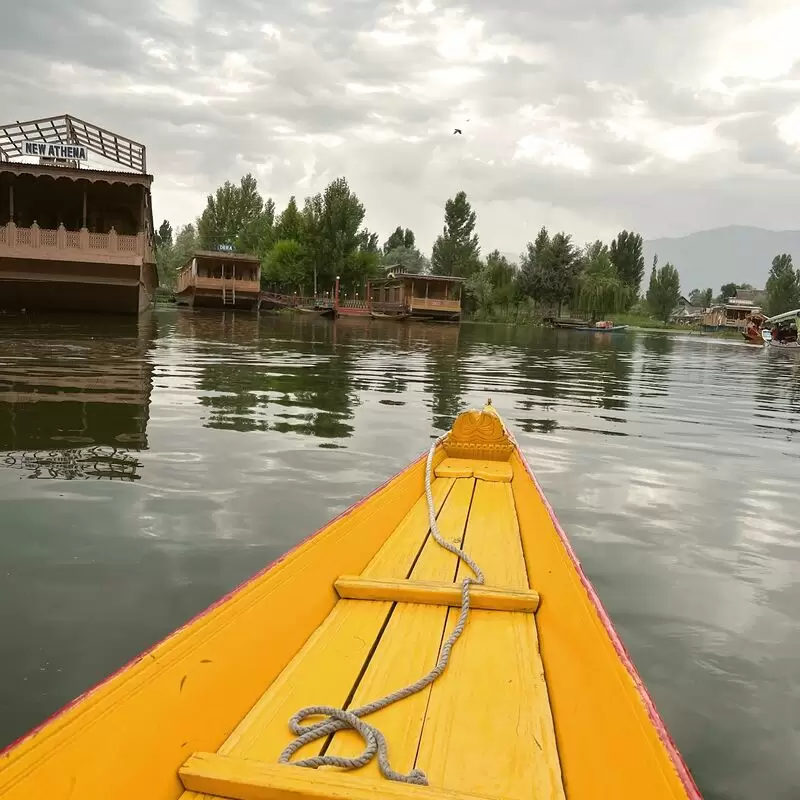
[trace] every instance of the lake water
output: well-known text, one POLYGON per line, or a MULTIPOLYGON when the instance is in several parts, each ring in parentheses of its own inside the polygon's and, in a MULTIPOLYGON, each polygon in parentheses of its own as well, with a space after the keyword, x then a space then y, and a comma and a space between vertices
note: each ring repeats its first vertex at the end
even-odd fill
POLYGON ((706 798, 797 798, 800 793, 800 358, 727 340, 643 333, 612 336, 476 325, 458 326, 321 320, 163 309, 138 320, 0 316, 0 746, 6 744, 245 579, 418 456, 463 408, 492 401, 514 430, 706 798))

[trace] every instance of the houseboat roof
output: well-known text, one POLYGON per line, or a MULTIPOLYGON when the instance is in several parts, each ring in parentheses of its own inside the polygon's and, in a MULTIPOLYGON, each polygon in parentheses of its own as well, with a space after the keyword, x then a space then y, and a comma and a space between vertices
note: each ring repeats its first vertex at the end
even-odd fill
POLYGON ((457 276, 451 276, 411 273, 405 272, 398 272, 384 276, 383 278, 376 278, 371 281, 373 284, 395 280, 402 278, 406 278, 424 280, 440 281, 456 283, 463 283, 465 279, 457 276))
POLYGON ((148 186, 153 183, 153 175, 145 173, 137 173, 126 171, 93 169, 78 167, 68 167, 51 164, 36 164, 12 161, 3 161, 0 157, 0 173, 27 174, 35 176, 49 176, 57 179, 64 178, 75 181, 82 180, 88 180, 92 182, 101 182, 143 185, 148 186))
POLYGON ((201 258, 218 259, 228 261, 232 260, 255 263, 260 263, 260 259, 256 255, 220 250, 197 250, 192 253, 191 258, 201 258))
POLYGON ((780 322, 792 319, 800 316, 800 309, 796 309, 791 311, 790 311, 771 317, 766 320, 767 323, 780 322))
POLYGON ((56 161, 79 162, 86 159, 89 151, 132 171, 146 174, 146 147, 140 143, 70 115, 65 114, 58 116, 0 125, 0 161, 4 162, 16 157, 28 157, 52 159, 56 161))
POLYGON ((753 313, 759 312, 761 311, 761 307, 755 304, 749 302, 743 303, 733 303, 729 301, 725 303, 712 305, 709 309, 711 311, 723 309, 727 310, 746 311, 753 313))

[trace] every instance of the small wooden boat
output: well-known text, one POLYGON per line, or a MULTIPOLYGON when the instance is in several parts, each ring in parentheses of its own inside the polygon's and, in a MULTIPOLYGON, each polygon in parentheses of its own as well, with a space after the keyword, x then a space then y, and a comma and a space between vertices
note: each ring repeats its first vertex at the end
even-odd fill
POLYGON ((598 324, 587 321, 567 318, 556 318, 549 320, 552 325, 557 328, 579 331, 586 331, 607 333, 610 332, 622 332, 628 329, 628 325, 613 325, 613 323, 598 324))
POLYGON ((404 321, 411 317, 409 313, 388 314, 372 311, 371 311, 369 316, 373 319, 383 320, 400 321, 404 321))
POLYGON ((573 330, 601 333, 614 333, 623 332, 627 330, 629 326, 627 325, 616 325, 604 326, 606 327, 588 325, 588 326, 573 327, 573 330))
POLYGON ((574 329, 588 326, 589 322, 586 320, 567 318, 562 317, 558 318, 553 318, 547 317, 545 322, 549 323, 555 327, 563 329, 574 329))
POLYGON ((746 342, 763 346, 765 342, 761 332, 762 327, 768 318, 763 314, 759 313, 751 313, 745 320, 745 326, 741 333, 746 342))
POLYGON ((176 800, 253 799, 534 800, 660 800, 701 797, 642 682, 520 450, 491 406, 463 413, 422 458, 270 566, 8 749, 0 759, 0 795, 6 800, 176 800))
POLYGON ((798 329, 800 329, 800 308, 768 318, 764 322, 761 331, 762 338, 766 344, 777 349, 796 351, 800 350, 800 341, 798 341, 798 329))
POLYGON ((326 307, 317 307, 311 308, 298 306, 294 306, 292 310, 301 314, 309 316, 325 317, 330 318, 335 318, 337 315, 336 309, 332 306, 326 307))

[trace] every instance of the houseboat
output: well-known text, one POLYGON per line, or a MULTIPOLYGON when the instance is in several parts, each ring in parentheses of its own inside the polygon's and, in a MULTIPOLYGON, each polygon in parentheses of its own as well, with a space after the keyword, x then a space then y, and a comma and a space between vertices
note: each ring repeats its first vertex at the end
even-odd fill
POLYGON ((456 322, 460 321, 463 279, 455 276, 427 275, 408 273, 400 266, 388 267, 384 278, 371 281, 369 288, 369 311, 377 314, 430 320, 456 322))
POLYGON ((152 176, 147 173, 144 145, 68 115, 0 126, 0 310, 69 310, 136 314, 148 308, 158 281, 154 255, 151 192, 152 176))
POLYGON ((702 322, 705 331, 715 331, 727 329, 743 332, 748 325, 749 320, 755 315, 759 315, 762 310, 751 297, 755 294, 748 290, 742 290, 742 297, 737 291, 737 296, 728 299, 723 303, 715 305, 708 309, 703 316, 702 322))
POLYGON ((177 303, 194 307, 203 307, 254 310, 259 308, 261 267, 259 259, 255 256, 223 250, 213 251, 200 250, 194 253, 189 261, 178 273, 176 280, 175 298, 177 303))

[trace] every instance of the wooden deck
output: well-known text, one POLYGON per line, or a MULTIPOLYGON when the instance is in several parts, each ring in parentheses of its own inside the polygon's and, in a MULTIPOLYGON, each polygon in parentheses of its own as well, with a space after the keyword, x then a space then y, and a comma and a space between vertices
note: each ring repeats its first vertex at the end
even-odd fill
MULTIPOLYGON (((278 765, 279 754, 293 738, 286 722, 298 710, 309 705, 360 706, 417 680, 434 666, 441 646, 458 618, 459 583, 470 571, 429 536, 426 500, 423 495, 358 578, 344 578, 337 583, 339 593, 379 599, 340 599, 331 613, 217 752, 221 759, 195 756, 180 774, 186 786, 212 794, 184 792, 183 800, 213 797, 272 797, 254 793, 253 762, 262 762, 262 780, 275 789, 283 778, 308 784, 296 797, 334 797, 333 789, 342 784, 348 797, 362 785, 365 796, 408 796, 437 789, 454 793, 451 797, 480 795, 510 800, 564 798, 555 735, 533 612, 500 610, 507 595, 529 609, 537 607, 538 597, 529 587, 511 484, 511 464, 496 462, 486 480, 473 477, 436 477, 432 487, 441 535, 466 549, 486 573, 486 588, 473 591, 496 596, 477 600, 472 611, 446 671, 432 686, 366 718, 387 736, 391 768, 404 773, 417 766, 427 774, 429 789, 388 782, 380 776, 376 762, 348 774, 330 767, 315 771, 278 765), (391 601, 392 593, 400 600, 411 591, 414 602, 391 601)), ((342 731, 329 742, 309 743, 294 758, 320 754, 355 756, 363 750, 363 742, 353 731, 342 731)), ((474 461, 450 458, 437 467, 436 475, 471 474, 474 461)))

